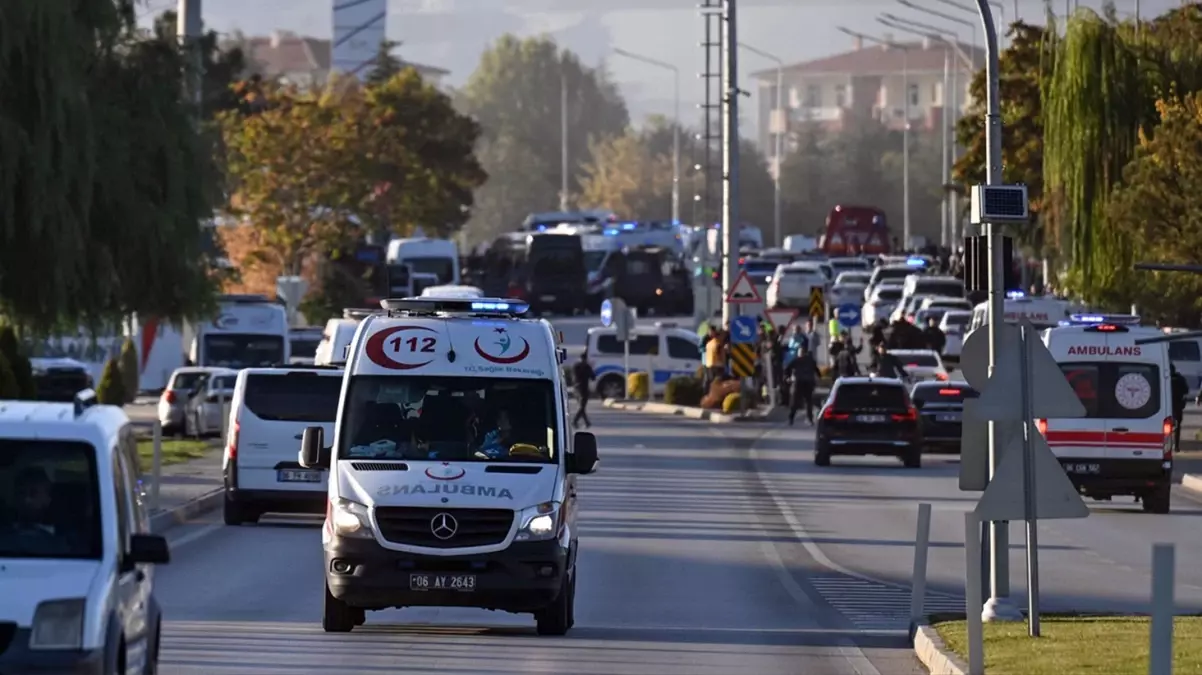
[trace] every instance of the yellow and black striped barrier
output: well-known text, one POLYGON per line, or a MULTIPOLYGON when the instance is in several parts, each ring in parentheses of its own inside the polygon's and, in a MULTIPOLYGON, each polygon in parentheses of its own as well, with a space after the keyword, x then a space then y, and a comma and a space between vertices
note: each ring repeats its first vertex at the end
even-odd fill
POLYGON ((752 377, 754 374, 756 359, 756 349, 754 344, 730 344, 730 359, 732 372, 734 376, 741 378, 752 377))

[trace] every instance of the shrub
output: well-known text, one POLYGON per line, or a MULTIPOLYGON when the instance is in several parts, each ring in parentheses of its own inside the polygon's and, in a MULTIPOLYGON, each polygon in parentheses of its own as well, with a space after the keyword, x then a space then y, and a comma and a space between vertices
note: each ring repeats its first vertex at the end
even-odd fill
POLYGON ((109 359, 106 363, 96 391, 97 398, 99 403, 109 405, 123 406, 127 400, 124 388, 124 381, 119 363, 116 359, 109 359))
POLYGON ((131 338, 125 338, 120 354, 120 367, 125 397, 125 403, 132 403, 136 397, 139 390, 139 359, 136 347, 131 338))
POLYGON ((628 398, 632 400, 644 400, 649 398, 649 379, 647 373, 641 372, 630 373, 627 385, 628 389, 628 398))
POLYGON ((34 379, 31 362, 22 352, 15 329, 11 326, 2 326, 0 330, 0 355, 4 356, 13 379, 16 394, 8 398, 17 398, 25 400, 35 400, 37 396, 36 383, 34 379))
POLYGON ((734 414, 742 411, 742 395, 737 392, 728 394, 723 400, 722 405, 722 412, 726 414, 734 414))
POLYGON ((700 403, 704 395, 703 382, 699 379, 687 376, 678 376, 672 378, 666 383, 664 393, 664 402, 677 405, 696 406, 700 403))
POLYGON ((13 371, 3 353, 0 353, 0 400, 20 398, 18 387, 13 371))

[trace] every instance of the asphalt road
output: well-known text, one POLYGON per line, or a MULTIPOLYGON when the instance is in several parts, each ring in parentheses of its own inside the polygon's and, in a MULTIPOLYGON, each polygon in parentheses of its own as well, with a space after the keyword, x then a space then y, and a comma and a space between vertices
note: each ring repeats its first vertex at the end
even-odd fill
MULTIPOLYGON (((756 442, 750 453, 776 505, 789 514, 807 540, 831 566, 880 582, 908 584, 911 575, 918 503, 932 503, 932 520, 929 576, 935 610, 962 609, 965 570, 963 546, 964 512, 972 509, 981 494, 959 492, 955 457, 925 456, 922 470, 905 470, 894 459, 834 458, 831 468, 820 469, 812 465, 813 432, 808 427, 774 429, 756 442)), ((1154 543, 1170 542, 1177 544, 1177 595, 1180 612, 1202 612, 1202 569, 1192 563, 1202 555, 1202 505, 1179 487, 1175 487, 1170 515, 1145 514, 1130 498, 1107 502, 1086 501, 1092 511, 1088 519, 1045 521, 1038 523, 1042 608, 1046 610, 1146 612, 1151 590, 1151 550, 1154 543)), ((1012 596, 1025 608, 1025 527, 1017 522, 1010 527, 1012 596)), ((1178 469, 1196 471, 1197 459, 1181 459, 1178 469)), ((863 626, 877 620, 865 615, 863 626)))
MULTIPOLYGON (((764 428, 719 429, 699 423, 597 410, 594 415, 602 453, 601 472, 582 479, 582 526, 576 627, 564 638, 537 638, 531 617, 462 609, 406 609, 369 614, 367 625, 350 634, 324 634, 319 626, 323 582, 319 524, 316 520, 282 519, 237 529, 214 523, 189 524, 172 531, 174 562, 158 571, 158 595, 166 613, 161 671, 165 675, 301 675, 305 673, 555 673, 623 675, 728 675, 732 673, 840 675, 918 675, 923 672, 905 641, 905 595, 894 588, 867 588, 817 563, 763 486, 748 455, 751 442, 764 428)), ((789 451, 766 470, 784 475, 809 471, 804 451, 789 451)))

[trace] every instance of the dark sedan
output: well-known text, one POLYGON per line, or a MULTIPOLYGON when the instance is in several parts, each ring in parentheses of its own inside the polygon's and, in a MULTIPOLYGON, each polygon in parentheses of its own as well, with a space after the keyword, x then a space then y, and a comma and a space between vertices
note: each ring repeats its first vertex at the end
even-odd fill
POLYGON ((900 459, 907 468, 919 468, 921 464, 922 440, 917 411, 904 384, 899 380, 890 378, 849 377, 836 380, 817 424, 815 462, 816 466, 829 466, 832 455, 856 455, 891 456, 900 459))
POLYGON ((923 382, 915 385, 910 393, 911 399, 919 410, 925 452, 943 452, 960 453, 962 418, 965 399, 978 397, 978 392, 963 382, 923 382))

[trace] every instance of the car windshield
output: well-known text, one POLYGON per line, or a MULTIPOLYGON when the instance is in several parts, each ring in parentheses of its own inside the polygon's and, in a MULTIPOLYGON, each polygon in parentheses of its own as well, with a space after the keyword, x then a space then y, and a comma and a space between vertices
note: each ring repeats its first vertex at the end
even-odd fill
POLYGON ((359 375, 350 380, 338 452, 339 459, 394 459, 469 462, 490 462, 501 461, 547 463, 556 462, 556 413, 554 385, 548 380, 468 377, 404 377, 359 375))
POLYGON ((204 372, 187 372, 176 374, 173 379, 170 388, 176 390, 189 390, 193 389, 204 375, 204 372))
POLYGON ((231 391, 235 388, 237 376, 236 374, 228 374, 214 376, 210 384, 210 389, 214 391, 218 391, 222 390, 227 391, 231 391))
POLYGON ((901 300, 903 289, 900 287, 885 287, 877 289, 876 294, 877 299, 883 301, 891 302, 901 300))
POLYGON ((940 364, 938 358, 932 353, 894 353, 902 363, 904 367, 938 367, 940 364))
POLYGON ((15 558, 101 559, 103 550, 99 508, 98 481, 94 447, 86 443, 45 440, 0 439, 0 560, 15 558))
POLYGON ((206 335, 204 339, 203 365, 230 368, 242 368, 280 365, 284 360, 284 340, 281 336, 234 334, 206 335))
POLYGON ((290 348, 291 356, 295 358, 315 358, 317 348, 320 343, 320 338, 290 338, 290 348))
POLYGON ((917 312, 915 320, 916 324, 921 325, 925 325, 932 320, 938 323, 941 319, 946 310, 939 308, 929 308, 918 312, 917 312))
POLYGON ((438 257, 406 257, 401 262, 409 265, 413 274, 432 274, 436 276, 439 284, 453 283, 454 269, 454 261, 446 257, 436 256, 438 257))
POLYGON ((944 318, 945 323, 949 326, 964 327, 968 325, 972 316, 968 314, 947 314, 944 318))
POLYGON ((958 404, 969 398, 975 399, 980 395, 970 387, 953 384, 944 384, 932 385, 924 384, 915 387, 911 395, 913 400, 925 403, 941 404, 943 403, 958 404))
POLYGON ((931 296, 954 297, 962 297, 965 292, 963 283, 955 280, 936 280, 927 279, 919 280, 915 285, 915 293, 931 296))
POLYGON ((870 273, 864 272, 842 272, 835 278, 835 285, 866 285, 871 277, 870 273))
POLYGON ((280 375, 250 374, 247 378, 244 400, 245 407, 258 418, 271 421, 309 422, 322 423, 335 421, 343 377, 302 371, 280 375))
POLYGON ((898 385, 872 384, 841 384, 837 387, 834 403, 834 407, 840 410, 872 409, 883 408, 907 408, 905 389, 898 385))

